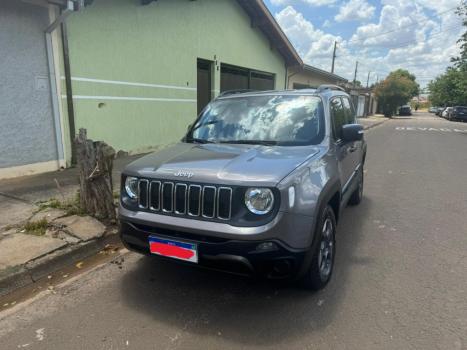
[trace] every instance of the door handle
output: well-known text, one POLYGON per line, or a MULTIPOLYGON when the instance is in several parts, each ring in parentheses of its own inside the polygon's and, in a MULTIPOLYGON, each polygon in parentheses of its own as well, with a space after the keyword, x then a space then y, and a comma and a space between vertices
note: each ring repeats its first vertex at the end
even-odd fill
POLYGON ((353 146, 349 147, 349 152, 352 153, 356 151, 357 149, 357 147, 356 146, 353 146))

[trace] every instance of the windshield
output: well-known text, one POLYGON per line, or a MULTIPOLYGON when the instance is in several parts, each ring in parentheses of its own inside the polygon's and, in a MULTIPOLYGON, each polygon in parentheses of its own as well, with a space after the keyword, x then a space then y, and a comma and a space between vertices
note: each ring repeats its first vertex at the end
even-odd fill
POLYGON ((319 144, 322 140, 324 135, 324 126, 323 109, 321 99, 315 96, 263 95, 260 96, 237 97, 217 100, 209 104, 187 135, 187 142, 239 143, 252 144, 282 145, 286 146, 319 144))

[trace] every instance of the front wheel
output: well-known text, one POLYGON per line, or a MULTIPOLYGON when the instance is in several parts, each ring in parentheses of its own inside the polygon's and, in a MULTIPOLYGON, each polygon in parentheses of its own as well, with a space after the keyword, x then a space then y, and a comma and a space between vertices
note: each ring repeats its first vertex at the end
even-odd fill
POLYGON ((336 223, 335 216, 332 208, 328 204, 322 213, 320 222, 316 230, 315 234, 318 241, 315 246, 311 263, 306 273, 302 278, 302 282, 307 289, 318 290, 324 288, 330 280, 333 270, 336 247, 335 241, 336 223))
POLYGON ((360 204, 363 198, 364 177, 364 175, 363 168, 362 167, 358 174, 359 178, 358 181, 358 185, 354 192, 352 194, 349 200, 349 204, 352 205, 356 205, 360 204))

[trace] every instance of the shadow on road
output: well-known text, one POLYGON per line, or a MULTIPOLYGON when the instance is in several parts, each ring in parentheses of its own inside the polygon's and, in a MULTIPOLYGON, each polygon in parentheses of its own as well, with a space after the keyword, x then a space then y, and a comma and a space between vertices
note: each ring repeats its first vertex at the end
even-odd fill
POLYGON ((313 293, 294 286, 281 285, 183 266, 174 263, 143 257, 138 262, 136 269, 127 273, 122 280, 121 290, 123 302, 143 313, 152 316, 156 322, 177 328, 182 332, 200 336, 206 335, 222 337, 229 341, 250 346, 284 344, 298 336, 323 329, 332 322, 343 301, 351 266, 372 264, 371 260, 355 256, 354 252, 361 239, 361 228, 373 203, 366 197, 359 207, 348 207, 344 212, 338 228, 336 266, 332 280, 325 290, 313 293))

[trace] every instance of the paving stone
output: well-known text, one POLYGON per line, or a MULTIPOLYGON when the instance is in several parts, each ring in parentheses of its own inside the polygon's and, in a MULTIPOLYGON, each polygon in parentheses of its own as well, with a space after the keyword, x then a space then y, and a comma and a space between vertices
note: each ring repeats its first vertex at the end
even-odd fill
POLYGON ((74 215, 72 216, 60 218, 54 221, 54 224, 57 224, 66 226, 66 230, 72 235, 79 238, 84 241, 92 239, 101 237, 104 233, 106 228, 102 223, 95 219, 89 216, 80 216, 74 215))
POLYGON ((0 233, 0 237, 5 237, 9 235, 13 234, 17 232, 17 229, 16 228, 12 228, 12 229, 7 230, 0 233))
POLYGON ((25 222, 30 217, 31 217, 35 210, 37 210, 37 207, 23 202, 0 196, 0 232, 6 227, 12 225, 16 225, 25 222))
POLYGON ((0 241, 0 269, 4 269, 6 268, 24 264, 31 260, 38 258, 46 254, 54 251, 68 244, 63 240, 40 236, 42 237, 25 234, 17 233, 15 234, 11 234, 0 241))
POLYGON ((66 216, 66 211, 59 209, 51 208, 47 208, 49 209, 42 210, 33 215, 28 221, 33 222, 40 221, 45 218, 48 222, 51 222, 58 218, 65 216, 66 216))

